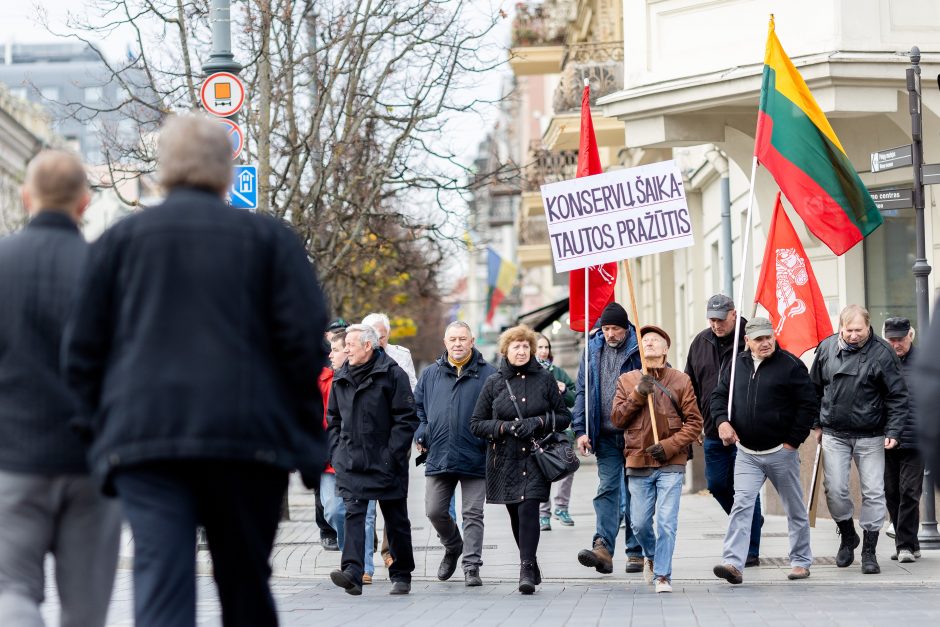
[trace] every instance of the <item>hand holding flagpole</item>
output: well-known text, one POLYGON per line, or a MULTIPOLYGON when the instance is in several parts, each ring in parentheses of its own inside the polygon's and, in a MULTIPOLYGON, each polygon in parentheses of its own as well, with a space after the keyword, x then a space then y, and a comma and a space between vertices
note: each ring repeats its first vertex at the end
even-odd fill
MULTIPOLYGON (((629 259, 624 261, 630 297, 634 324, 637 330, 637 334, 640 327, 638 316, 631 269, 629 259)), ((653 394, 647 395, 647 402, 650 413, 651 419, 654 444, 659 444, 658 427, 654 409, 653 394)), ((638 346, 641 360, 641 372, 646 376, 648 369, 642 345, 638 346)), ((639 344, 640 344, 639 334, 637 338, 639 344)))

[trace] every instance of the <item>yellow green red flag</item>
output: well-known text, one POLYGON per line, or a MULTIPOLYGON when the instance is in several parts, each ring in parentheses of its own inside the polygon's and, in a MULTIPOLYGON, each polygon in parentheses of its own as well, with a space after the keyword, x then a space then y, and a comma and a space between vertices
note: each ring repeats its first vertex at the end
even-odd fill
POLYGON ((837 255, 841 255, 882 224, 883 219, 827 119, 802 78, 783 49, 775 33, 773 16, 771 17, 766 48, 755 145, 755 154, 758 160, 772 175, 780 188, 810 230, 837 255))

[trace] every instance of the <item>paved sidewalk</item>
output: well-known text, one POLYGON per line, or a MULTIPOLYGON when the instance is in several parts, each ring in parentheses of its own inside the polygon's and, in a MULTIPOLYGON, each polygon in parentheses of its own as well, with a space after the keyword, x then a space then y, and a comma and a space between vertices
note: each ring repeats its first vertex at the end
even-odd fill
MULTIPOLYGON (((517 593, 518 557, 504 506, 486 506, 483 588, 466 589, 458 572, 450 582, 439 582, 434 575, 443 552, 423 512, 424 479, 419 470, 413 473, 409 500, 417 565, 412 596, 390 597, 386 572, 377 553, 375 584, 365 587, 363 597, 351 598, 328 582, 327 573, 339 565, 339 553, 322 551, 313 517, 313 496, 297 483, 292 483, 290 497, 292 520, 282 525, 272 559, 275 576, 272 583, 283 625, 379 624, 385 626, 446 626, 536 625, 543 627, 566 625, 719 625, 873 625, 934 626, 940 623, 940 552, 926 552, 919 562, 905 566, 890 560, 891 542, 884 535, 878 551, 882 575, 861 575, 859 564, 840 570, 832 563, 839 539, 830 520, 820 520, 812 536, 817 562, 808 581, 788 582, 786 519, 767 515, 762 546, 762 566, 745 570, 745 585, 735 587, 715 578, 710 570, 719 561, 727 517, 709 495, 683 495, 671 595, 656 595, 639 575, 625 575, 622 543, 617 550, 614 575, 601 575, 577 563, 576 552, 589 545, 593 534, 592 498, 597 484, 595 465, 587 462, 575 478, 570 511, 577 524, 569 528, 554 522, 552 531, 542 533, 539 558, 546 581, 532 598, 517 593)), ((133 625, 132 612, 132 542, 126 533, 109 621, 115 627, 133 625)), ((222 625, 212 578, 201 576, 198 580, 198 625, 222 625)), ((43 613, 53 625, 58 612, 52 576, 43 613)), ((199 556, 201 572, 212 572, 206 553, 199 556)))

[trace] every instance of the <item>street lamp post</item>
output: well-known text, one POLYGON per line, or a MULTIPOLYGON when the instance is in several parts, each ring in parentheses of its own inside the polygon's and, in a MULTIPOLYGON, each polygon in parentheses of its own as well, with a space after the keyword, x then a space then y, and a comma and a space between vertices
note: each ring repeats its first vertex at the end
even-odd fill
POLYGON ((208 60, 202 67, 204 74, 209 75, 216 72, 229 72, 237 75, 244 67, 234 60, 231 42, 231 15, 230 0, 211 0, 210 18, 212 41, 212 49, 208 60))
MULTIPOLYGON (((906 72, 909 107, 912 123, 913 199, 916 224, 916 257, 913 267, 915 286, 918 331, 925 334, 930 322, 929 311, 928 277, 932 269, 926 259, 924 183, 922 170, 923 162, 923 131, 922 126, 920 49, 915 45, 910 51, 911 66, 906 72)), ((940 534, 936 517, 934 487, 934 482, 929 469, 924 474, 923 486, 924 514, 918 539, 922 549, 940 549, 940 534)))

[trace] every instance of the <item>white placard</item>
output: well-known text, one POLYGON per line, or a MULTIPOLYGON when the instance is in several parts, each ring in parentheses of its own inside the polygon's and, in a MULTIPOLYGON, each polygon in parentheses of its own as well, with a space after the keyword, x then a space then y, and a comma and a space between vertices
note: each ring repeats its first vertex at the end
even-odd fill
POLYGON ((543 205, 556 272, 565 272, 653 253, 693 246, 692 226, 681 174, 675 161, 670 160, 541 186, 543 205))

